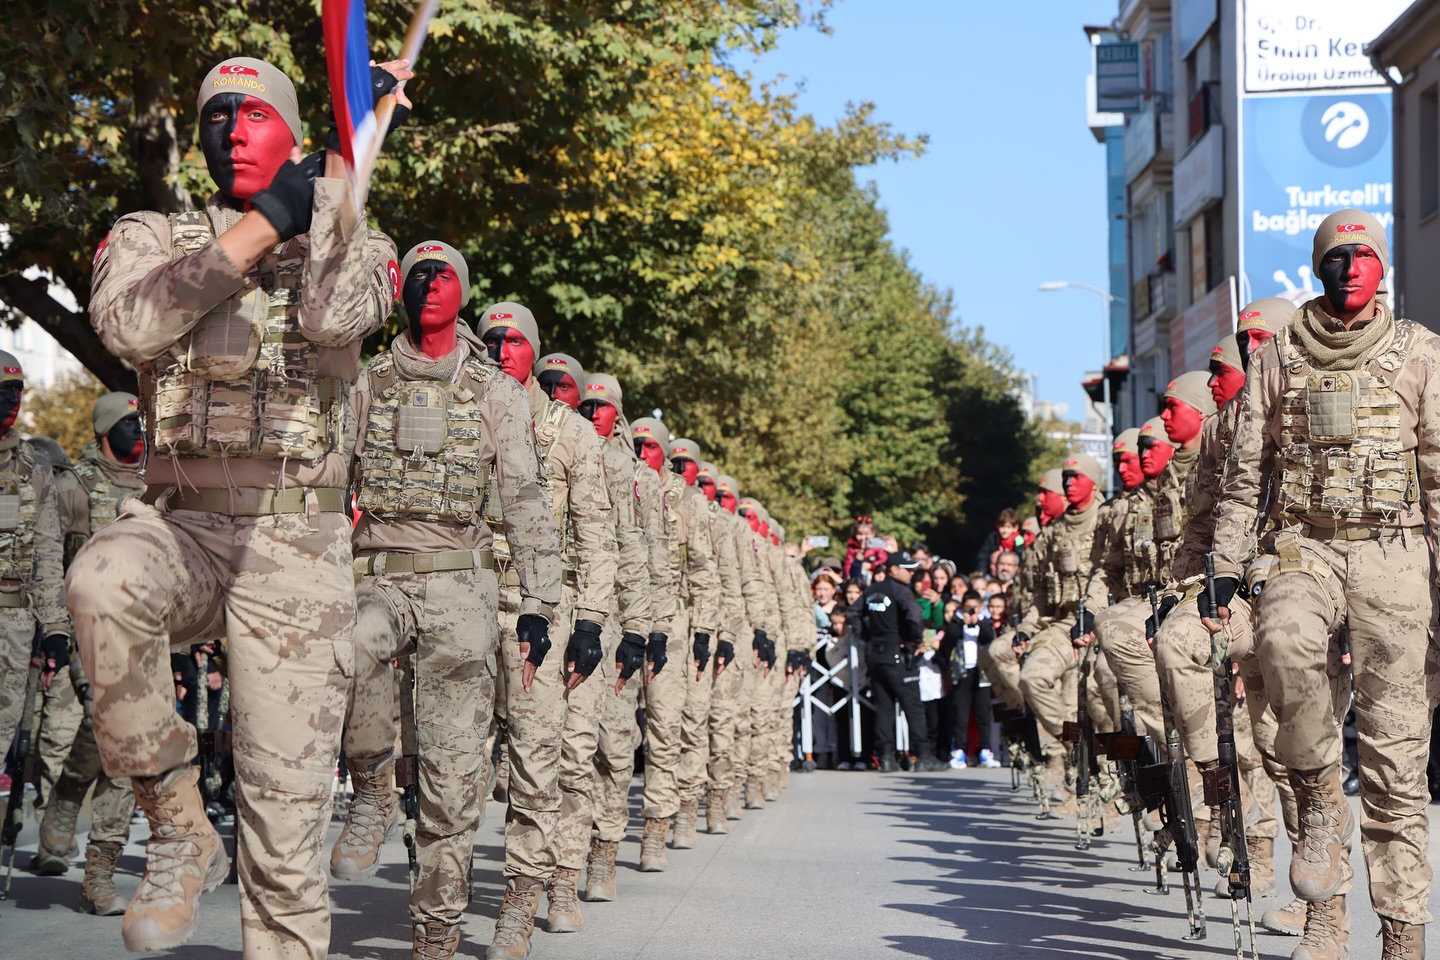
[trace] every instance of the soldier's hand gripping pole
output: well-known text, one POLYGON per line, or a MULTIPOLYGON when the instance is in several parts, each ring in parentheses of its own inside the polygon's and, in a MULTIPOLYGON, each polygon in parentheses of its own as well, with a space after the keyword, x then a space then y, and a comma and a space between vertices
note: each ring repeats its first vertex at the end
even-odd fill
POLYGON ((412 894, 418 883, 419 875, 417 839, 419 814, 418 739, 415 717, 417 651, 404 659, 401 682, 401 756, 396 768, 396 782, 401 791, 401 803, 404 816, 403 839, 407 850, 409 883, 412 894))
MULTIPOLYGON (((1216 717, 1218 763, 1202 774, 1206 802, 1215 812, 1220 839, 1216 867, 1221 876, 1226 878, 1231 905, 1232 929, 1237 960, 1244 959, 1242 926, 1239 915, 1239 903, 1242 896, 1246 904, 1252 956, 1257 956, 1254 926, 1250 871, 1243 814, 1240 773, 1234 734, 1233 712, 1235 704, 1231 674, 1232 668, 1228 655, 1229 629, 1212 632, 1211 659, 1216 717)), ((1205 588, 1210 611, 1217 609, 1213 553, 1205 555, 1205 588)))
POLYGON ((16 855, 16 846, 23 824, 23 804, 25 785, 31 777, 32 755, 31 733, 37 706, 43 662, 41 651, 42 631, 38 624, 32 641, 31 656, 19 727, 16 735, 13 755, 16 772, 7 801, 4 822, 0 827, 0 865, 6 872, 4 888, 0 893, 0 900, 8 899, 16 855))
MULTIPOLYGON (((1091 754, 1093 731, 1088 715, 1086 689, 1092 660, 1091 648, 1088 644, 1080 648, 1079 688, 1077 718, 1073 726, 1067 723, 1063 732, 1066 740, 1071 742, 1076 773, 1076 850, 1088 849, 1092 833, 1091 828, 1092 801, 1090 787, 1091 754)), ((1077 620, 1072 632, 1072 639, 1082 642, 1087 632, 1087 621, 1083 584, 1076 575, 1080 589, 1077 605, 1077 620)))

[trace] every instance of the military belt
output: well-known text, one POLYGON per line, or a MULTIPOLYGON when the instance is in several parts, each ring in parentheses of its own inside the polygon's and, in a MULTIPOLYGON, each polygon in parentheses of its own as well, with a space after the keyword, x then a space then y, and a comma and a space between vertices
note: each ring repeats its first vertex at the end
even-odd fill
POLYGON ((381 576, 394 573, 428 573, 478 569, 495 570, 495 561, 493 552, 489 550, 455 550, 432 553, 414 554, 383 552, 354 558, 354 569, 358 576, 370 575, 381 576))
POLYGON ((1423 532, 1423 528, 1418 526, 1409 528, 1389 525, 1362 525, 1333 527, 1320 527, 1309 524, 1300 525, 1281 529, 1293 529, 1306 538, 1324 542, 1339 541, 1359 541, 1378 540, 1401 535, 1404 530, 1409 529, 1413 530, 1418 534, 1423 532))
MULTIPOLYGON (((502 586, 517 588, 521 586, 518 570, 512 564, 506 563, 500 566, 499 581, 502 586)), ((563 576, 563 585, 578 589, 579 585, 579 577, 576 571, 566 571, 563 576)))
POLYGON ((336 513, 346 512, 345 491, 339 488, 291 488, 283 490, 264 488, 207 488, 186 490, 167 487, 149 487, 142 498, 147 503, 153 504, 165 498, 166 491, 171 491, 167 501, 167 509, 226 514, 235 517, 252 517, 303 513, 308 512, 307 495, 313 493, 315 497, 315 507, 319 512, 336 513))
POLYGON ((15 592, 0 592, 0 608, 22 608, 28 606, 28 594, 24 591, 17 591, 15 592))

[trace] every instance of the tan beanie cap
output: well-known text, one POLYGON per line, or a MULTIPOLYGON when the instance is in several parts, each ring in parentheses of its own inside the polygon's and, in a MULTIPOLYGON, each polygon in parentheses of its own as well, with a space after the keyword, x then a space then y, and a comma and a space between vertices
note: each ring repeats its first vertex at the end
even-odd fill
POLYGON ((1220 362, 1238 371, 1244 371, 1243 362, 1240 353, 1239 346, 1234 336, 1224 337, 1213 349, 1210 358, 1212 363, 1220 362))
MULTIPOLYGON (((462 308, 470 302, 471 294, 467 262, 461 253, 455 248, 448 244, 438 240, 426 240, 412 248, 402 260, 400 282, 402 287, 412 267, 419 262, 432 259, 444 261, 454 269, 461 285, 461 297, 460 304, 462 308)), ((403 311, 403 297, 401 303, 403 311)))
POLYGON ((537 377, 546 372, 556 371, 570 374, 576 385, 577 389, 583 393, 588 384, 587 378, 583 368, 577 360, 566 354, 556 352, 537 359, 533 372, 537 377))
POLYGON ((1062 484, 1064 471, 1075 471, 1085 474, 1097 485, 1102 482, 1104 475, 1103 469, 1097 460, 1089 453, 1079 452, 1066 460, 1062 471, 1062 484))
POLYGON ((138 398, 133 394, 121 392, 112 392, 101 397, 95 402, 93 410, 93 424, 95 436, 99 436, 108 433, 123 417, 139 414, 138 398))
POLYGON ((1149 438, 1173 447, 1174 443, 1169 438, 1162 418, 1158 416, 1146 421, 1139 429, 1139 435, 1140 441, 1149 438))
POLYGON ((740 488, 735 480, 732 476, 725 474, 720 474, 716 480, 717 491, 730 493, 738 498, 740 488))
POLYGON ((1175 398, 1199 411, 1203 417, 1216 413, 1217 407, 1208 385, 1210 374, 1205 371, 1189 371, 1172 380, 1164 392, 1164 398, 1175 398))
POLYGON ((482 340, 489 331, 499 328, 512 327, 520 331, 536 354, 540 353, 540 341, 537 323, 532 312, 524 306, 516 302, 503 301, 491 305, 483 311, 477 323, 477 332, 482 340))
POLYGON ((16 356, 0 349, 0 383, 11 381, 19 381, 23 383, 25 379, 21 363, 16 356))
POLYGON ((197 119, 203 119, 205 105, 215 96, 227 93, 237 93, 264 101, 277 111, 292 133, 295 146, 303 146, 303 140, 297 96, 293 82, 278 69, 258 59, 247 57, 235 57, 226 60, 211 69, 201 82, 197 96, 197 119))
POLYGON ((1041 489, 1056 493, 1064 494, 1063 473, 1062 468, 1054 468, 1047 471, 1043 474, 1039 484, 1041 489))
POLYGON ((668 449, 668 455, 672 460, 679 459, 686 459, 694 461, 698 465, 701 461, 701 452, 698 444, 687 438, 676 438, 671 440, 668 449))
POLYGON ((667 457, 670 444, 670 434, 667 427, 659 420, 647 417, 636 420, 631 426, 632 439, 646 438, 654 440, 666 453, 667 457))
POLYGON ((1263 329, 1275 333, 1287 325, 1297 310, 1296 305, 1288 299, 1276 297, 1265 297, 1253 301, 1243 307, 1237 318, 1237 334, 1252 329, 1263 329))
POLYGON ((1382 274, 1381 289, 1385 288, 1384 275, 1388 274, 1390 263, 1387 237, 1383 227, 1373 214, 1354 208, 1348 208, 1332 214, 1325 218, 1316 230, 1313 247, 1312 268, 1318 277, 1323 257, 1335 247, 1351 244, 1364 244, 1369 246, 1380 258, 1382 274))
POLYGON ((1139 428, 1128 428, 1120 433, 1115 439, 1112 445, 1112 451, 1115 456, 1126 453, 1138 453, 1139 428))

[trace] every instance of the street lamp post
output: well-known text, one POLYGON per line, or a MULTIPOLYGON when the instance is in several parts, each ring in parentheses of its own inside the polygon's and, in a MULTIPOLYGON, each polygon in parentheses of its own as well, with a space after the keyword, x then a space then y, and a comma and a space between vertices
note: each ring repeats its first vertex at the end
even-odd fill
MULTIPOLYGON (((1038 290, 1042 292, 1053 292, 1068 289, 1080 290, 1097 296, 1100 300, 1102 311, 1102 363, 1100 368, 1105 409, 1104 414, 1107 442, 1113 442, 1114 424, 1113 402, 1110 393, 1110 383, 1105 369, 1111 358, 1109 308, 1114 303, 1124 303, 1123 298, 1117 297, 1105 290, 1089 284, 1070 281, 1046 281, 1039 285, 1038 290)), ((1106 490, 1108 495, 1113 494, 1113 470, 1107 470, 1106 490)))

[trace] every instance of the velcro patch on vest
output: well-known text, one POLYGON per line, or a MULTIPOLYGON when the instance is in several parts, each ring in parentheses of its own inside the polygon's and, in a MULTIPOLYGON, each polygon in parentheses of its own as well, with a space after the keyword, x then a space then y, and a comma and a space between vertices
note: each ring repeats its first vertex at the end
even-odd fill
POLYGON ((1351 443, 1357 435, 1358 382, 1356 377, 1348 372, 1324 372, 1309 374, 1306 384, 1306 411, 1311 441, 1351 443))

